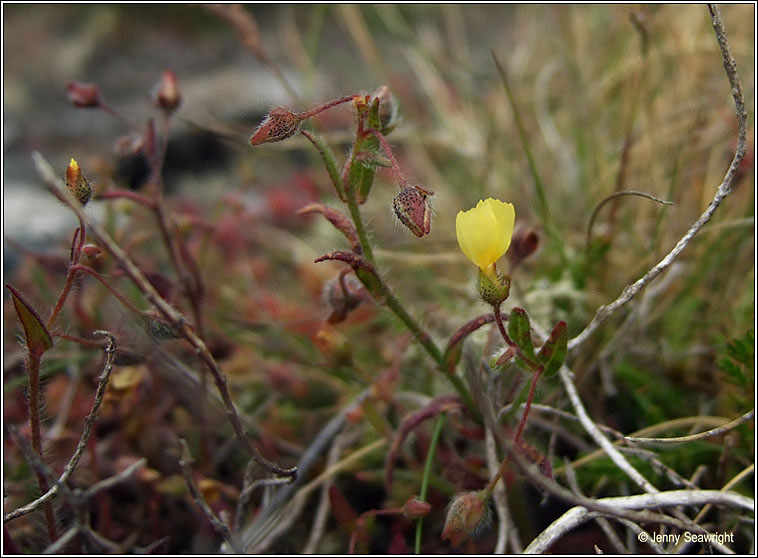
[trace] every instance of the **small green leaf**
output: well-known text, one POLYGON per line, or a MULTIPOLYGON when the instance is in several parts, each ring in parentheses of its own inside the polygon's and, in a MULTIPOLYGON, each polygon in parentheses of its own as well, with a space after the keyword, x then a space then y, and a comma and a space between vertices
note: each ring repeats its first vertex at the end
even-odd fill
POLYGON ((551 375, 558 371, 566 358, 568 337, 567 326, 564 321, 560 321, 555 326, 550 335, 541 348, 537 357, 538 362, 544 367, 544 372, 545 376, 551 375))
POLYGON ((508 326, 508 332, 513 341, 516 343, 526 357, 533 360, 535 356, 533 344, 530 331, 530 320, 525 310, 521 308, 513 308, 510 315, 508 326))
POLYGON ((370 109, 368 121, 370 127, 380 131, 382 127, 381 120, 379 114, 380 98, 378 97, 374 97, 370 109))
POLYGON ((357 190, 357 201, 360 205, 364 203, 370 192, 374 180, 375 170, 365 165, 363 171, 357 190))
POLYGON ((14 287, 6 282, 6 287, 10 290, 13 302, 17 315, 25 333, 27 349, 31 355, 40 356, 53 346, 53 341, 47 329, 36 312, 23 298, 20 292, 14 287))

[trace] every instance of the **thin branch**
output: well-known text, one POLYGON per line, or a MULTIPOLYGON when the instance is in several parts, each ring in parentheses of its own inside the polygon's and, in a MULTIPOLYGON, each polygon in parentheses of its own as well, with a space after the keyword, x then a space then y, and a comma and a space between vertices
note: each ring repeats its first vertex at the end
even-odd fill
POLYGON ((282 468, 272 463, 263 457, 247 436, 245 428, 235 407, 228 389, 226 377, 205 343, 188 324, 186 318, 169 304, 156 290, 141 271, 121 248, 101 226, 85 213, 83 208, 68 190, 42 155, 35 151, 32 156, 38 172, 52 192, 67 204, 80 220, 88 226, 91 232, 118 263, 147 300, 156 307, 164 317, 182 337, 190 343, 211 372, 218 390, 222 397, 227 417, 231 423, 238 438, 249 452, 254 460, 263 468, 274 475, 288 477, 294 479, 297 475, 297 468, 282 468))
POLYGON ((145 466, 147 462, 146 458, 141 458, 122 471, 112 476, 102 480, 92 485, 83 493, 86 498, 92 497, 99 492, 110 488, 126 480, 133 475, 136 471, 145 466))
POLYGON ((584 429, 622 471, 647 493, 656 493, 659 491, 632 466, 620 452, 602 433, 585 409, 572 378, 572 373, 564 364, 558 372, 578 418, 584 429))
POLYGON ((582 344, 592 335, 602 322, 637 295, 643 288, 670 266, 695 236, 711 218, 722 202, 732 192, 732 185, 746 151, 747 116, 742 89, 735 62, 725 32, 718 7, 714 5, 709 5, 713 26, 722 56, 725 70, 730 84, 738 121, 738 139, 735 154, 729 167, 711 202, 702 214, 666 256, 639 279, 625 288, 616 300, 599 308, 590 322, 581 333, 569 341, 567 349, 571 350, 582 344))
MULTIPOLYGON (((610 506, 618 510, 638 510, 677 506, 698 506, 706 504, 715 504, 739 508, 754 511, 754 500, 733 492, 725 492, 714 490, 675 490, 653 494, 648 494, 597 499, 597 503, 610 506)), ((590 511, 583 507, 578 506, 569 510, 556 520, 536 537, 524 551, 528 554, 544 553, 561 537, 576 527, 600 515, 597 511, 590 511)))
POLYGON ((81 529, 79 525, 74 525, 61 535, 57 540, 42 551, 42 554, 62 554, 64 549, 69 542, 74 539, 74 537, 80 533, 81 529))
MULTIPOLYGON (((299 473, 298 478, 292 483, 279 490, 272 500, 260 510, 254 521, 247 525, 238 534, 244 548, 248 552, 264 552, 272 538, 265 540, 266 534, 271 527, 282 514, 282 509, 294 500, 303 482, 303 478, 308 475, 332 440, 344 427, 347 421, 346 415, 357 407, 361 405, 370 392, 367 388, 345 406, 321 429, 307 449, 301 456, 297 466, 299 473)), ((295 515, 290 509, 289 515, 295 515)))
MULTIPOLYGON (((614 531, 607 518, 603 517, 597 517, 595 520, 605 534, 617 554, 629 554, 629 550, 625 547, 615 531, 614 531)), ((565 463, 566 475, 570 488, 577 494, 584 496, 579 486, 578 480, 574 471, 570 464, 570 461, 566 458, 565 463)))
POLYGON ((621 190, 607 196, 597 204, 590 218, 587 229, 585 247, 585 252, 589 253, 590 242, 593 224, 600 210, 609 202, 619 197, 626 196, 640 196, 657 202, 666 205, 673 205, 674 202, 664 200, 648 193, 642 191, 632 190, 621 190))
POLYGON ((194 478, 193 472, 191 468, 192 459, 187 442, 183 439, 179 440, 181 448, 181 457, 179 463, 191 494, 195 502, 211 524, 216 533, 223 537, 237 554, 241 554, 242 551, 227 525, 217 517, 204 498, 194 478))
POLYGON ((628 441, 639 443, 666 444, 674 444, 685 443, 708 438, 725 433, 735 428, 741 424, 748 421, 754 417, 754 408, 752 410, 733 420, 724 425, 707 431, 685 436, 666 438, 651 438, 627 436, 624 439, 628 441))
MULTIPOLYGON (((514 552, 521 552, 520 543, 518 539, 518 534, 512 521, 507 504, 505 483, 498 483, 494 488, 492 495, 493 501, 498 518, 496 543, 492 554, 505 554, 509 538, 514 552)), ((486 454, 489 476, 492 477, 497 474, 500 466, 500 461, 497 456, 495 440, 491 430, 485 428, 485 440, 486 454)))
POLYGON ((58 491, 58 486, 65 484, 78 465, 80 459, 87 445, 101 405, 112 369, 116 351, 116 338, 110 333, 103 330, 97 330, 92 334, 100 336, 107 336, 108 340, 105 348, 106 358, 103 370, 99 378, 92 409, 85 419, 85 425, 74 453, 65 467, 60 477, 52 487, 36 500, 9 513, 4 516, 4 521, 9 521, 33 511, 53 497, 58 491))
POLYGON ((85 423, 83 431, 76 449, 69 462, 64 469, 59 482, 65 482, 75 469, 87 445, 98 414, 113 367, 117 345, 115 336, 110 332, 103 330, 96 330, 92 335, 102 336, 106 336, 108 340, 105 350, 106 358, 103 370, 98 380, 98 384, 92 409, 85 419, 85 423))
MULTIPOLYGON (((480 397, 478 401, 486 426, 492 431, 500 445, 516 466, 534 485, 562 500, 605 515, 619 517, 640 523, 659 523, 683 530, 707 534, 705 529, 688 521, 673 517, 665 514, 652 512, 647 510, 637 511, 620 509, 593 499, 577 495, 557 483, 542 472, 537 464, 531 463, 497 425, 493 407, 489 397, 480 397)), ((469 350, 465 353, 467 377, 472 385, 480 382, 476 369, 475 358, 469 350)), ((482 394, 481 388, 474 387, 472 391, 476 394, 482 394)), ((482 361, 481 365, 485 370, 489 370, 487 363, 482 361)))
MULTIPOLYGON (((331 509, 329 497, 329 489, 334 484, 331 478, 328 482, 324 483, 322 487, 318 506, 316 511, 308 540, 301 553, 304 554, 313 554, 317 553, 319 543, 324 533, 331 509)), ((325 468, 330 469, 338 462, 340 455, 345 444, 345 433, 337 435, 328 454, 325 468)))

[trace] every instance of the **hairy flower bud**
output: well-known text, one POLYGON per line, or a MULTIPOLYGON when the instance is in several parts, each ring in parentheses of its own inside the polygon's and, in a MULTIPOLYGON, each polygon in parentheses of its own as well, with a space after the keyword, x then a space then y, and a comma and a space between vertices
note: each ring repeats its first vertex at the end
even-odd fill
POLYGON ((373 97, 379 99, 379 106, 378 113, 380 125, 380 130, 384 135, 388 134, 396 127, 397 123, 398 108, 396 99, 390 90, 388 86, 381 86, 373 93, 373 97))
POLYGON ((83 174, 76 160, 72 158, 69 165, 66 170, 65 182, 68 189, 79 201, 83 206, 91 199, 92 189, 89 182, 83 174))
POLYGON ((411 496, 405 503, 402 508, 404 516, 409 520, 413 521, 414 520, 425 516, 429 514, 431 510, 431 505, 427 502, 420 501, 416 496, 411 496))
POLYGON ((254 146, 262 144, 285 140, 295 134, 301 121, 300 117, 296 114, 284 108, 274 108, 268 113, 263 121, 254 132, 250 139, 250 143, 254 146))
POLYGON ((402 223, 417 237, 422 237, 430 232, 432 210, 428 197, 434 193, 419 186, 406 186, 397 194, 393 200, 393 209, 395 214, 402 223))
POLYGON ((456 496, 449 505, 445 524, 441 536, 442 540, 449 540, 452 546, 456 547, 471 537, 477 535, 488 526, 491 518, 489 503, 489 499, 484 495, 484 491, 462 493, 456 496))
POLYGON ((498 306, 509 297, 511 278, 507 275, 502 275, 496 272, 493 265, 486 271, 479 270, 477 281, 477 287, 480 295, 483 301, 493 306, 498 306))
POLYGON ((537 249, 539 245, 539 236, 534 228, 528 228, 522 224, 518 224, 513 233, 511 245, 507 255, 512 269, 522 261, 533 254, 537 249))
POLYGON ((169 70, 164 72, 160 81, 156 86, 153 92, 153 101, 155 105, 168 112, 173 112, 179 105, 181 101, 181 96, 178 82, 175 73, 169 70))
POLYGON ((327 282, 324 286, 323 295, 324 300, 332 310, 327 320, 328 324, 333 324, 341 322, 345 320, 350 312, 356 308, 364 300, 365 296, 361 291, 363 287, 354 276, 341 274, 340 276, 327 282))
POLYGON ((77 107, 82 108, 95 108, 101 106, 101 100, 99 88, 95 84, 75 82, 70 82, 67 84, 68 96, 69 100, 77 107))

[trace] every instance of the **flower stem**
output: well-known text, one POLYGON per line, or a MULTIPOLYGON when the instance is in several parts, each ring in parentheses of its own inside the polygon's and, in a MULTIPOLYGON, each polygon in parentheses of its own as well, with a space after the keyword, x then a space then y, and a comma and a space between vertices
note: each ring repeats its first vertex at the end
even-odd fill
POLYGON ((501 334, 504 340, 509 347, 517 348, 516 344, 510 337, 505 329, 501 313, 501 305, 499 304, 492 307, 496 323, 501 334))
POLYGON ((360 212, 354 188, 346 188, 347 203, 361 246, 364 258, 373 266, 375 263, 372 248, 360 212))
MULTIPOLYGON (((29 416, 31 436, 31 441, 33 450, 41 460, 43 456, 41 438, 41 429, 39 409, 40 409, 40 395, 39 376, 41 364, 41 356, 33 351, 30 351, 26 362, 29 381, 29 416)), ((45 503, 44 509, 48 533, 51 543, 57 541, 57 532, 55 524, 55 519, 51 500, 45 503)), ((47 480, 42 472, 38 471, 37 475, 38 484, 41 495, 47 493, 49 489, 49 485, 47 480)))
POLYGON ((348 95, 318 106, 308 111, 297 114, 298 119, 302 121, 340 104, 353 100, 355 96, 353 95, 348 95))
MULTIPOLYGON (((427 493, 433 460, 446 416, 446 413, 442 413, 437 417, 429 446, 420 490, 419 499, 421 502, 425 502, 427 493)), ((414 550, 415 554, 420 554, 423 523, 423 517, 420 517, 417 522, 415 540, 415 546, 414 550)))
POLYGON ((366 132, 373 134, 377 139, 381 145, 383 150, 390 161, 393 174, 398 183, 398 185, 401 189, 407 186, 407 180, 404 174, 400 169, 396 159, 389 144, 383 134, 377 130, 369 127, 366 132))

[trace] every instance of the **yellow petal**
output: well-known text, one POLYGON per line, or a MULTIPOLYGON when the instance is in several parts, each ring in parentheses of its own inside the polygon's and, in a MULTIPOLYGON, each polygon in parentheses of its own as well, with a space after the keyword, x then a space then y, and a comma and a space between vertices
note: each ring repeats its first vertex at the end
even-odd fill
POLYGON ((456 232, 459 245, 464 254, 481 269, 485 270, 499 259, 507 250, 510 245, 515 219, 515 211, 512 204, 503 202, 499 200, 490 198, 479 201, 475 208, 467 211, 460 211, 456 218, 456 232))

